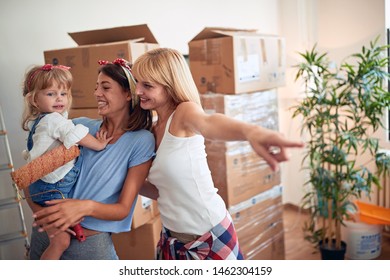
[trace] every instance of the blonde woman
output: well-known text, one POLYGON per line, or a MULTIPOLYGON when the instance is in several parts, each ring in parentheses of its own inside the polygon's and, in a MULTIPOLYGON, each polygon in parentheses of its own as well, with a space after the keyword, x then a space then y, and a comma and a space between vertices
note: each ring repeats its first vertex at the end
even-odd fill
POLYGON ((140 99, 140 105, 143 109, 156 111, 157 119, 152 129, 156 142, 156 155, 149 173, 147 182, 142 190, 142 194, 157 199, 163 225, 163 229, 157 252, 157 259, 243 259, 234 226, 225 204, 215 188, 207 162, 204 142, 204 138, 228 141, 237 140, 248 140, 255 151, 276 171, 280 162, 287 160, 286 148, 295 147, 303 147, 303 143, 287 140, 280 133, 254 125, 238 121, 221 114, 208 115, 202 109, 198 92, 185 59, 178 51, 166 48, 158 48, 145 53, 135 61, 132 70, 137 82, 137 93, 140 99))

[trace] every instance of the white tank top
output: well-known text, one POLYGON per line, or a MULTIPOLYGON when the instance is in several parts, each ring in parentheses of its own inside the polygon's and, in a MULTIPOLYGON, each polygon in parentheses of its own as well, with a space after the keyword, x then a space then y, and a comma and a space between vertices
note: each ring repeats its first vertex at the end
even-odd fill
POLYGON ((214 186, 207 161, 203 136, 197 135, 190 137, 177 137, 168 132, 174 112, 168 119, 163 138, 160 144, 148 176, 148 180, 159 189, 158 205, 163 226, 175 232, 202 235, 222 221, 226 214, 226 206, 222 198, 217 194, 217 190, 214 186))

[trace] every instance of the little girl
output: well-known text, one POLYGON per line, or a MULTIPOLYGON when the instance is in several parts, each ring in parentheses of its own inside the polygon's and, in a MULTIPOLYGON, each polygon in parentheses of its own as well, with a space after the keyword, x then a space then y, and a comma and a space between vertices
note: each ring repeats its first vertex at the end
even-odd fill
MULTIPOLYGON (((81 145, 97 151, 103 150, 113 137, 107 138, 105 132, 97 133, 96 138, 89 134, 88 128, 82 125, 74 125, 72 121, 67 118, 68 111, 71 106, 71 88, 73 79, 68 67, 60 65, 55 66, 50 64, 42 66, 36 66, 27 72, 24 82, 23 89, 23 93, 25 104, 22 121, 22 128, 29 132, 27 147, 28 151, 23 151, 24 158, 28 161, 35 159, 44 153, 62 144, 68 149, 74 145, 81 145)), ((44 202, 54 199, 60 199, 67 198, 78 176, 82 159, 82 154, 76 159, 69 162, 29 186, 27 197, 40 206, 46 206, 44 202)), ((59 259, 70 243, 70 235, 64 232, 52 238, 49 246, 42 255, 41 259, 59 259)))

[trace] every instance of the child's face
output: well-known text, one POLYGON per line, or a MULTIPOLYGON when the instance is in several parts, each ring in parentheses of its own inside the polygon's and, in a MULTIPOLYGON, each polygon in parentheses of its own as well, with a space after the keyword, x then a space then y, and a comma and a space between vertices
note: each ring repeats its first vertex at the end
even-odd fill
POLYGON ((68 89, 61 87, 55 82, 53 82, 53 85, 48 88, 42 90, 38 92, 35 98, 35 104, 38 108, 40 112, 50 113, 53 112, 57 112, 62 114, 67 109, 68 103, 68 89))

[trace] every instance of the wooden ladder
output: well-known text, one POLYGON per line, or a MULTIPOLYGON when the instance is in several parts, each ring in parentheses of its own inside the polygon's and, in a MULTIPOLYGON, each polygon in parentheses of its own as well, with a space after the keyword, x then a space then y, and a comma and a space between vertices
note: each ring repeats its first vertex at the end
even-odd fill
MULTIPOLYGON (((17 186, 10 179, 9 181, 13 188, 13 192, 10 198, 6 193, 5 190, 0 189, 0 214, 3 213, 0 217, 0 223, 2 226, 0 237, 0 246, 19 240, 24 240, 26 250, 25 257, 27 259, 30 247, 22 206, 21 199, 18 193, 17 186), (11 223, 13 224, 18 223, 17 230, 13 229, 7 232, 3 226, 11 223), (14 219, 18 216, 20 220, 8 221, 5 219, 14 219)), ((7 132, 5 125, 2 109, 0 103, 0 143, 1 147, 0 148, 0 188, 8 187, 2 185, 11 178, 10 174, 14 169, 10 148, 7 132)))

